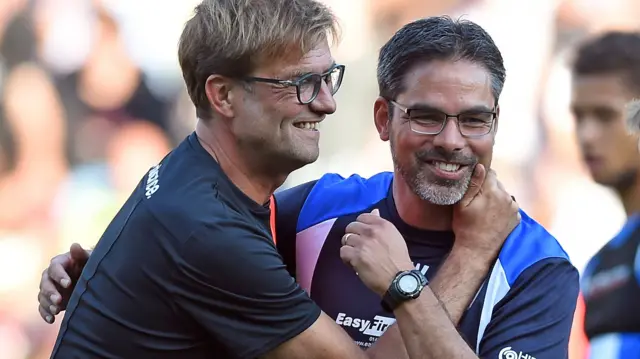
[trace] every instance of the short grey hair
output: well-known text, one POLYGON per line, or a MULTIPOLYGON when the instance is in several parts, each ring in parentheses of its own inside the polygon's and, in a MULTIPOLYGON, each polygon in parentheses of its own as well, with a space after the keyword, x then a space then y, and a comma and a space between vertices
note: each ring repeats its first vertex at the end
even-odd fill
POLYGON ((390 99, 395 99, 404 89, 404 75, 416 64, 428 62, 434 60, 467 60, 484 66, 491 76, 492 93, 497 103, 506 79, 506 71, 501 53, 491 37, 482 27, 471 21, 460 19, 453 19, 447 16, 437 16, 417 20, 402 27, 380 50, 377 73, 380 96, 390 99))

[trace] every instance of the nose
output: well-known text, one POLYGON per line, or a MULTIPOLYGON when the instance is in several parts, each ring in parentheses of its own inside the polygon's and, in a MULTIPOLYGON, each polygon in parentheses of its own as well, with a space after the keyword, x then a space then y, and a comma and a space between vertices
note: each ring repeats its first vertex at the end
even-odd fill
POLYGON ((597 123, 598 121, 590 117, 586 117, 579 120, 576 124, 576 132, 578 141, 582 147, 589 147, 595 145, 601 133, 601 131, 597 123))
POLYGON ((461 151, 465 147, 466 141, 459 131, 457 123, 455 118, 448 118, 442 131, 434 137, 433 144, 434 146, 439 147, 449 152, 461 151))
POLYGON ((321 115, 333 114, 336 110, 337 107, 336 102, 327 84, 323 81, 321 84, 321 87, 316 98, 309 104, 310 109, 314 112, 321 115))

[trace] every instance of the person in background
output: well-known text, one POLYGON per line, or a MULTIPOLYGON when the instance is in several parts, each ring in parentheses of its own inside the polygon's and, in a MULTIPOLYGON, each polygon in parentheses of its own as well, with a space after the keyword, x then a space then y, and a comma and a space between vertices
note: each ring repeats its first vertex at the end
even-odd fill
POLYGON ((578 317, 584 315, 584 332, 589 341, 590 357, 594 359, 638 357, 640 353, 640 313, 637 309, 640 302, 640 155, 638 151, 638 131, 630 136, 627 130, 627 105, 632 99, 640 96, 640 33, 628 32, 609 32, 600 36, 590 39, 578 48, 573 68, 571 109, 575 118, 575 131, 585 165, 595 182, 613 189, 620 197, 628 218, 621 231, 591 258, 584 271, 581 283, 581 290, 584 303, 584 314, 578 312, 578 317))

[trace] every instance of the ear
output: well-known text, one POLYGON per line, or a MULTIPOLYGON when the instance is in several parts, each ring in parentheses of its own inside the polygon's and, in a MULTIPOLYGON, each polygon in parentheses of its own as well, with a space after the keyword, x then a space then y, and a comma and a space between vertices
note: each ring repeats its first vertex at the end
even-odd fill
POLYGON ((388 101, 382 97, 378 97, 374 103, 374 122, 380 138, 383 141, 389 141, 390 122, 390 118, 388 101))
POLYGON ((498 129, 499 125, 500 110, 500 106, 498 104, 496 107, 496 115, 494 124, 493 135, 493 143, 495 146, 495 142, 498 129))
POLYGON ((496 114, 494 126, 494 135, 497 134, 499 121, 500 115, 500 107, 498 104, 496 107, 496 114))
POLYGON ((226 77, 214 74, 208 77, 205 84, 205 91, 210 105, 214 112, 219 114, 226 118, 230 118, 234 117, 233 105, 233 96, 232 89, 234 84, 226 77))

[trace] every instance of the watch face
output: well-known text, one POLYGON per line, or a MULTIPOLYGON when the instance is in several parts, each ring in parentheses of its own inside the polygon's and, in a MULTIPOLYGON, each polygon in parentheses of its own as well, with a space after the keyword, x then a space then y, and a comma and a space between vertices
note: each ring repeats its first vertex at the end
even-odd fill
POLYGON ((418 289, 420 283, 419 282, 417 278, 413 275, 408 274, 399 278, 397 286, 400 291, 406 294, 410 294, 416 292, 418 289))

